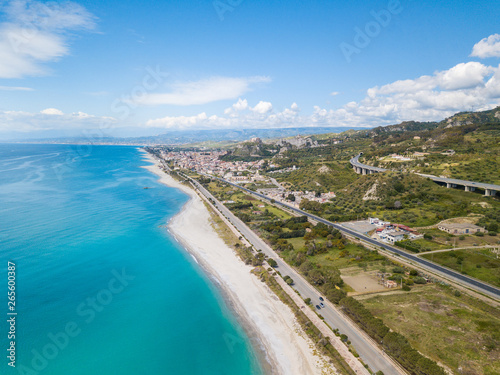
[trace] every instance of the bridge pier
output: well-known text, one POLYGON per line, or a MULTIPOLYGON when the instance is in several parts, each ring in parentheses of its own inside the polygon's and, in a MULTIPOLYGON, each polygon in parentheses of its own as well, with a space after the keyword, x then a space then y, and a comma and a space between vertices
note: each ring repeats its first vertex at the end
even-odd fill
POLYGON ((470 192, 476 191, 475 190, 476 188, 471 186, 467 186, 466 184, 465 189, 465 191, 470 192))
POLYGON ((367 173, 367 169, 363 168, 362 169, 362 175, 366 175, 367 173))
POLYGON ((485 189, 485 196, 492 196, 496 195, 496 191, 492 189, 485 189))

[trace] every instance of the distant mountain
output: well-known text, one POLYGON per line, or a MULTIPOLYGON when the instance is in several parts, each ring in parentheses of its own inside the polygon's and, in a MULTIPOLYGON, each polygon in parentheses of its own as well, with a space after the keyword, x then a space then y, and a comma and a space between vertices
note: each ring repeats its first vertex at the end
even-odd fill
POLYGON ((182 144, 209 141, 232 141, 239 142, 255 138, 267 139, 274 138, 293 137, 291 136, 302 135, 319 134, 329 132, 337 132, 339 133, 351 129, 347 127, 340 127, 336 128, 326 127, 298 127, 296 128, 255 129, 227 129, 179 131, 173 131, 153 137, 145 138, 155 143, 176 144, 182 144))
POLYGON ((195 143, 210 141, 232 141, 239 142, 254 138, 268 139, 273 138, 284 138, 299 135, 306 135, 326 133, 339 133, 352 129, 348 127, 297 127, 294 128, 254 129, 224 129, 171 131, 156 136, 138 137, 119 138, 111 137, 99 138, 93 142, 87 138, 81 137, 54 138, 34 139, 24 139, 23 142, 42 143, 62 143, 85 144, 89 143, 110 144, 124 144, 153 145, 157 144, 176 145, 195 143))

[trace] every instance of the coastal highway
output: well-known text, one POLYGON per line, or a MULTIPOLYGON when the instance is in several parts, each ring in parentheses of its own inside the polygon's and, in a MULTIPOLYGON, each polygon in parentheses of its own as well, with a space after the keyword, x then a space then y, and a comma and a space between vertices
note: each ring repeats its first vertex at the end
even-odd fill
MULTIPOLYGON (((325 307, 317 312, 325 318, 325 322, 329 324, 333 329, 338 328, 340 332, 347 335, 351 343, 362 359, 370 368, 373 372, 382 371, 386 375, 397 375, 405 373, 378 347, 376 343, 357 327, 343 316, 334 305, 325 300, 325 307)), ((271 248, 243 222, 239 219, 225 206, 221 203, 197 181, 190 179, 201 193, 207 198, 212 199, 215 205, 253 246, 255 249, 260 250, 266 255, 274 259, 278 265, 278 269, 283 276, 288 275, 295 281, 293 287, 299 292, 302 298, 311 298, 314 306, 320 303, 319 297, 320 293, 310 284, 296 271, 279 257, 277 253, 271 248)))
MULTIPOLYGON (((389 245, 378 241, 340 225, 286 204, 275 200, 275 204, 282 206, 299 214, 307 216, 312 219, 333 227, 344 233, 357 238, 378 247, 398 255, 406 260, 409 260, 441 276, 498 300, 500 297, 500 289, 493 286, 444 267, 425 259, 421 258, 389 245)), ((264 195, 250 190, 233 183, 227 181, 223 179, 216 178, 221 181, 243 190, 260 198, 270 201, 272 200, 264 195)), ((217 178, 211 175, 206 177, 217 178)))

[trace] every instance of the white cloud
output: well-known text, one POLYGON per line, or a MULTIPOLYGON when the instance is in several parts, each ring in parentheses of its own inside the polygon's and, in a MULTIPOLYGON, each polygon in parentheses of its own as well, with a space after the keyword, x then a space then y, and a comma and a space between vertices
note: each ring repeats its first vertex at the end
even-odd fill
POLYGON ((53 108, 48 108, 46 109, 45 109, 40 112, 41 114, 52 115, 59 115, 61 116, 65 114, 61 111, 57 109, 53 108))
POLYGON ((495 57, 500 57, 500 34, 493 34, 488 37, 483 39, 474 45, 472 51, 471 56, 482 58, 495 57))
POLYGON ((37 113, 33 113, 21 111, 0 111, 0 134, 10 132, 34 132, 48 130, 80 130, 82 131, 90 129, 107 129, 118 122, 113 117, 97 116, 92 115, 82 112, 77 112, 69 114, 65 114, 60 110, 53 108, 47 108, 37 113))
POLYGON ((459 63, 448 70, 436 72, 432 75, 426 75, 413 79, 396 81, 382 86, 368 89, 365 97, 361 101, 348 103, 338 110, 316 110, 313 116, 315 123, 331 124, 335 123, 350 126, 376 126, 396 123, 407 120, 428 121, 440 120, 459 111, 474 109, 476 110, 492 108, 500 104, 500 67, 486 66, 477 62, 459 63))
POLYGON ((260 114, 264 114, 269 113, 272 109, 272 104, 269 102, 260 101, 256 106, 251 109, 253 111, 256 113, 260 114))
POLYGON ((427 121, 441 120, 457 112, 470 109, 485 110, 500 105, 500 67, 487 66, 477 62, 459 63, 448 70, 436 72, 432 75, 426 75, 412 79, 396 81, 379 87, 373 87, 367 90, 366 95, 362 100, 350 102, 337 109, 325 109, 314 105, 311 115, 299 115, 300 109, 296 103, 280 112, 274 111, 271 102, 260 101, 254 107, 250 106, 246 99, 240 99, 224 111, 224 116, 208 116, 204 113, 190 117, 170 117, 147 121, 147 127, 210 129, 224 127, 229 128, 260 128, 306 126, 371 127, 398 123, 406 120, 427 121))
POLYGON ((299 109, 297 104, 293 103, 290 108, 286 108, 281 112, 274 113, 272 103, 263 101, 258 102, 254 107, 249 106, 247 100, 239 98, 238 101, 224 111, 224 116, 219 116, 215 115, 209 116, 204 112, 193 116, 169 116, 157 119, 150 120, 146 122, 145 126, 166 129, 204 129, 227 128, 257 128, 288 127, 300 125, 299 109))
POLYGON ((484 85, 484 78, 492 73, 494 69, 477 62, 469 62, 467 63, 461 63, 446 71, 436 74, 436 78, 440 87, 447 90, 467 89, 473 87, 484 85))
POLYGON ((329 94, 332 96, 336 96, 340 94, 340 92, 334 91, 329 94))
POLYGON ((239 78, 215 76, 197 81, 176 83, 171 85, 171 91, 167 93, 152 93, 143 95, 134 99, 133 103, 137 105, 176 105, 181 106, 196 105, 200 105, 218 101, 234 99, 246 93, 251 90, 253 84, 269 82, 270 78, 261 76, 251 77, 241 77, 239 78))
POLYGON ((249 108, 248 103, 246 99, 242 100, 241 97, 239 100, 230 107, 226 109, 225 108, 224 114, 229 115, 236 115, 238 112, 246 110, 249 108))
POLYGON ((34 89, 32 88, 27 87, 23 87, 5 86, 0 86, 0 90, 5 91, 34 91, 34 89))
POLYGON ((0 7, 0 12, 5 14, 5 21, 0 24, 0 78, 21 78, 25 76, 42 75, 48 73, 43 63, 56 60, 69 53, 65 31, 83 29, 87 30, 94 28, 94 17, 80 5, 72 2, 59 3, 53 2, 47 3, 25 0, 13 0, 0 7))

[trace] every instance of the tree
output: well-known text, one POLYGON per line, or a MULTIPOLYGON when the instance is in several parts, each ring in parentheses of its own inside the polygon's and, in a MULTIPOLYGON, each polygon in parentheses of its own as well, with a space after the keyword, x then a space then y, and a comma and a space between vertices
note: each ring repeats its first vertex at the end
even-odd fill
POLYGON ((274 268, 278 266, 277 262, 273 259, 268 259, 267 262, 269 265, 270 266, 274 268))
POLYGON ((498 232, 499 226, 497 223, 493 222, 494 223, 490 223, 487 227, 487 230, 491 232, 498 232))
POLYGON ((311 303, 311 298, 307 298, 303 301, 308 305, 312 304, 311 303))
POLYGON ((346 297, 346 293, 342 290, 334 288, 330 288, 325 293, 328 300, 336 304, 338 304, 340 300, 346 297))
POLYGON ((325 282, 325 278, 323 274, 320 270, 316 269, 314 269, 310 271, 308 275, 312 283, 316 285, 323 285, 325 282))
POLYGON ((296 199, 294 195, 295 194, 290 193, 287 197, 288 200, 292 202, 294 202, 296 199))

